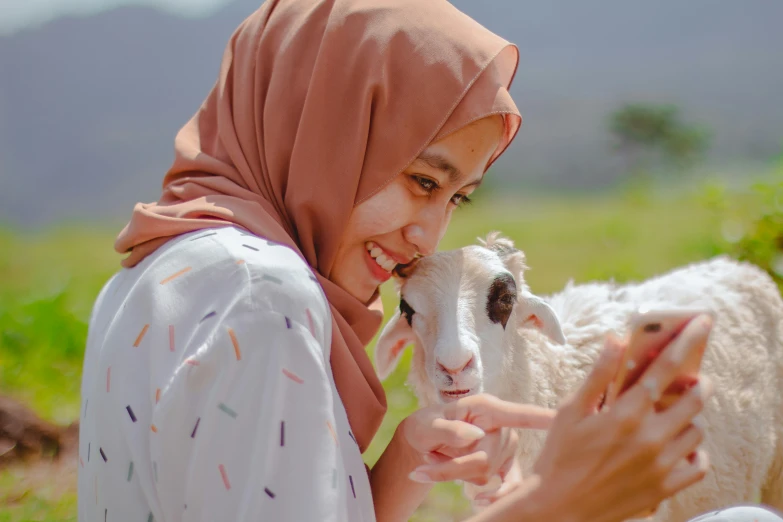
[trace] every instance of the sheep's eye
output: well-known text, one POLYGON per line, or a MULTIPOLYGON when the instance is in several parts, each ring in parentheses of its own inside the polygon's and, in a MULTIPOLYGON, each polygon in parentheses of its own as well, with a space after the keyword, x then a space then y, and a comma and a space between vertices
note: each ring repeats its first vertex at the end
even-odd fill
POLYGON ((399 308, 401 313, 406 319, 410 327, 412 322, 412 318, 416 311, 403 299, 401 299, 399 308))
POLYGON ((500 323, 504 329, 505 329, 512 310, 517 298, 515 281, 510 274, 503 274, 496 277, 490 286, 487 300, 486 309, 488 317, 493 323, 500 323))

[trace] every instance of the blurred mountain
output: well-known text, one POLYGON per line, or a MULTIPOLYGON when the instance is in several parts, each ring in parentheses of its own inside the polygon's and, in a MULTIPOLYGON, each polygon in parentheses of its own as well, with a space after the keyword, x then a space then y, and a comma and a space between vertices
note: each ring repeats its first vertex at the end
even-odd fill
MULTIPOLYGON (((624 103, 637 101, 679 104, 688 120, 707 127, 715 133, 709 161, 723 165, 757 164, 779 154, 783 130, 783 3, 778 0, 646 0, 604 0, 599 3, 570 0, 454 0, 454 5, 520 47, 521 61, 512 91, 525 119, 517 141, 492 171, 493 185, 511 188, 538 186, 580 190, 605 186, 621 174, 612 155, 605 123, 609 113, 624 103)), ((260 4, 257 0, 239 0, 206 19, 185 18, 144 7, 125 7, 82 18, 69 17, 0 38, 0 220, 40 225, 67 218, 126 217, 135 201, 156 199, 162 176, 171 162, 174 135, 181 125, 194 113, 215 81, 225 43, 238 23, 260 4)))

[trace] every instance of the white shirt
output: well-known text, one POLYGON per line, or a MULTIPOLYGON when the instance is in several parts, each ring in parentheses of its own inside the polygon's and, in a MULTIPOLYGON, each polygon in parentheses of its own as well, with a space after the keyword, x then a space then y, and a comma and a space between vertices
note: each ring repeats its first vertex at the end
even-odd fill
POLYGON ((375 520, 368 476, 333 379, 330 363, 331 319, 328 301, 308 265, 289 248, 262 239, 234 227, 196 231, 173 239, 137 265, 114 276, 101 291, 91 317, 83 372, 79 456, 78 509, 80 522, 128 521, 149 522, 339 521, 362 522, 375 520))

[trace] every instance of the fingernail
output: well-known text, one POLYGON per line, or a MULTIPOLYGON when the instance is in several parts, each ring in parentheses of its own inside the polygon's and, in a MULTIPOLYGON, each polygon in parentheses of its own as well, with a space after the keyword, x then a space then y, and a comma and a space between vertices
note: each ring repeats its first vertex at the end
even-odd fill
POLYGON ((421 471, 415 470, 409 474, 409 479, 415 482, 422 483, 430 483, 435 482, 427 474, 421 471))
POLYGON ((461 437, 467 440, 478 440, 484 437, 486 434, 482 429, 478 427, 473 425, 469 425, 463 429, 461 433, 461 437))
POLYGON ((711 380, 705 376, 701 376, 698 383, 694 387, 695 390, 705 401, 711 397, 713 392, 713 386, 711 380))
POLYGON ((707 331, 711 330, 713 323, 713 318, 709 315, 704 314, 701 317, 699 325, 702 330, 707 331))
POLYGON ((609 332, 605 340, 605 345, 604 349, 613 351, 613 356, 619 356, 623 348, 623 340, 614 332, 609 332))
POLYGON ((657 381, 652 377, 648 377, 642 380, 642 385, 648 392, 653 402, 658 402, 661 397, 661 392, 658 385, 657 381))
POLYGON ((490 505, 491 504, 491 500, 487 499, 476 499, 478 500, 474 500, 474 505, 478 507, 486 507, 490 505))

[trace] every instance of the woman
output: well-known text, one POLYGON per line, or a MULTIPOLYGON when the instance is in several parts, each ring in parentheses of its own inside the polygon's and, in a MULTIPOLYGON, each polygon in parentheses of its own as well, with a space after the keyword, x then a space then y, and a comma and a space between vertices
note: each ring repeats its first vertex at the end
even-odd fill
MULTIPOLYGON (((459 479, 482 483, 497 474, 506 479, 502 489, 485 499, 493 505, 474 520, 620 520, 650 507, 703 476, 707 458, 700 453, 681 469, 672 468, 697 448, 701 432, 690 423, 706 396, 708 385, 697 386, 666 414, 654 414, 650 385, 633 387, 611 412, 595 414, 595 405, 614 372, 620 350, 610 347, 583 389, 552 419, 555 412, 481 396, 417 412, 403 422, 375 468, 367 471, 361 459, 387 409, 383 390, 364 351, 382 321, 377 287, 398 267, 434 251, 454 211, 479 185, 486 170, 513 139, 522 120, 507 90, 517 66, 517 49, 440 0, 283 0, 267 2, 238 28, 226 49, 218 81, 200 109, 176 136, 176 156, 157 204, 139 205, 115 244, 119 252, 129 252, 122 270, 101 290, 91 318, 82 389, 84 401, 80 433, 79 520, 233 520, 408 520, 434 481, 459 479), (510 471, 515 440, 510 427, 548 428, 552 430, 535 475, 522 482, 510 471), (646 433, 650 423, 667 427, 646 433)), ((705 335, 692 327, 668 348, 646 380, 664 386, 676 375, 678 358, 705 335)))

